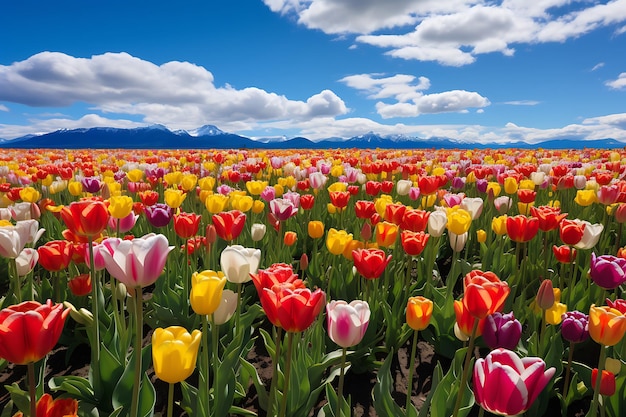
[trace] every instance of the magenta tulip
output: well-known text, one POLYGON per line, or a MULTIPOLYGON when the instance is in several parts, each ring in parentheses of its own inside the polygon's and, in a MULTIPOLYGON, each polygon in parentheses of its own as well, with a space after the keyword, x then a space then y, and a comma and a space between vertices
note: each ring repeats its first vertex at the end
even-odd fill
POLYGON ((599 286, 604 289, 612 290, 618 287, 626 281, 626 259, 621 258, 611 255, 604 255, 598 256, 594 253, 591 254, 591 264, 589 272, 590 278, 599 286))
POLYGON ((555 373, 555 368, 546 369, 546 364, 541 358, 533 357, 519 358, 517 354, 507 349, 499 348, 489 353, 486 357, 477 360, 474 367, 473 385, 476 402, 487 411, 501 415, 514 416, 527 411, 555 373))
POLYGON ((484 341, 491 349, 502 348, 513 350, 517 345, 521 337, 522 327, 521 323, 514 317, 513 312, 504 314, 502 313, 496 312, 486 317, 482 335, 484 341))

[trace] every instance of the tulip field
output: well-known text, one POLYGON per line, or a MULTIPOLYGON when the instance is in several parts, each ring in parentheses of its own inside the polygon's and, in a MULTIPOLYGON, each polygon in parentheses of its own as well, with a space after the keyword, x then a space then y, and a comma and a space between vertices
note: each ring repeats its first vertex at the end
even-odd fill
POLYGON ((233 416, 346 417, 356 415, 431 417, 489 416, 626 416, 626 299, 626 150, 364 150, 32 150, 5 150, 0 157, 0 377, 0 416, 64 417, 233 416), (85 373, 49 373, 52 352, 61 352, 68 369, 84 351, 85 373), (359 378, 373 380, 366 393, 370 410, 363 410, 351 385, 359 378), (434 352, 432 363, 422 366, 419 354, 427 348, 434 352), (254 358, 258 353, 270 359, 262 367, 254 358))

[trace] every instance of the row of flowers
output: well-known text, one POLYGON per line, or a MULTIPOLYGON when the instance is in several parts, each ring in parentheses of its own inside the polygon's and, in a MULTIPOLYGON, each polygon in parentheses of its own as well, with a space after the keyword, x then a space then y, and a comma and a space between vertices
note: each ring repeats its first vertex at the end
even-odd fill
POLYGON ((327 399, 324 415, 351 415, 350 399, 343 396, 344 371, 376 371, 378 380, 372 396, 378 415, 418 415, 411 398, 418 336, 430 342, 443 360, 435 369, 432 389, 422 408, 432 415, 467 415, 475 402, 490 413, 543 415, 550 403, 565 412, 573 403, 591 396, 590 414, 620 415, 625 406, 619 394, 626 386, 621 364, 625 358, 626 305, 621 297, 626 275, 626 252, 622 247, 622 225, 626 220, 626 187, 620 152, 592 150, 582 154, 538 152, 414 151, 401 153, 377 150, 350 152, 183 152, 138 153, 82 151, 13 153, 0 167, 0 250, 9 290, 2 299, 0 359, 29 366, 29 390, 7 385, 15 407, 36 416, 37 399, 50 409, 51 398, 34 388, 44 386, 43 372, 35 372, 58 342, 71 347, 86 342, 91 348, 90 378, 54 377, 46 383, 50 391, 79 401, 72 412, 143 416, 154 413, 155 391, 145 372, 151 364, 159 378, 171 385, 181 383, 182 396, 175 407, 172 388, 168 412, 178 407, 198 415, 251 415, 238 405, 254 384, 262 408, 270 415, 307 416, 322 395, 327 399), (406 405, 397 405, 391 395, 391 357, 404 345, 412 348, 406 405), (273 380, 264 382, 246 357, 259 337, 273 359, 273 380), (143 346, 144 324, 153 329, 151 344, 143 346), (594 354, 581 362, 574 359, 574 348, 594 354), (197 386, 184 382, 197 371, 197 386))

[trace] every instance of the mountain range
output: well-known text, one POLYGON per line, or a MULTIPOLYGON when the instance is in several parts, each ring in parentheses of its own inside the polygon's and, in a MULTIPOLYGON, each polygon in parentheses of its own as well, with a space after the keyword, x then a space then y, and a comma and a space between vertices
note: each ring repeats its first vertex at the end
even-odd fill
POLYGON ((377 148, 386 149, 471 149, 504 148, 582 149, 586 148, 607 149, 624 148, 625 144, 614 139, 604 139, 588 141, 566 140, 552 140, 539 143, 513 142, 502 144, 492 143, 488 145, 476 142, 463 142, 445 138, 432 138, 426 139, 401 135, 380 135, 372 132, 347 139, 331 138, 315 141, 303 137, 254 139, 223 131, 212 125, 206 125, 193 130, 171 130, 162 125, 155 125, 130 129, 106 127, 71 129, 64 129, 37 135, 28 135, 9 140, 0 138, 0 148, 32 149, 37 148, 72 149, 206 149, 369 149, 377 148))

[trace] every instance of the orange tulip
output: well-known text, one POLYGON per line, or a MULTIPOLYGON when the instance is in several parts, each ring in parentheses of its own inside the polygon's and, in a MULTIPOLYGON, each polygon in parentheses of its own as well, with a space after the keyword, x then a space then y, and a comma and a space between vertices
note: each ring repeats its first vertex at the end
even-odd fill
POLYGON ((605 346, 612 346, 617 344, 623 337, 626 332, 626 316, 618 310, 608 306, 596 307, 594 303, 590 308, 588 325, 589 329, 589 333, 593 340, 605 346))
MULTIPOLYGON (((472 332, 476 318, 469 311, 461 300, 454 300, 454 309, 456 318, 456 322, 460 330, 469 338, 472 332)), ((476 330, 476 336, 480 336, 484 327, 485 319, 478 320, 478 326, 476 330)))
POLYGON ((389 222, 384 221, 376 224, 375 234, 376 242, 379 246, 386 247, 392 246, 395 242, 398 234, 398 226, 394 224, 389 222))
POLYGON ((428 327, 433 311, 433 301, 422 296, 415 296, 409 298, 406 311, 406 319, 407 323, 411 329, 418 331, 426 329, 428 327))
POLYGON ((494 272, 485 272, 478 270, 473 270, 464 276, 464 295, 462 301, 466 310, 472 315, 479 319, 483 319, 487 316, 501 310, 507 297, 510 293, 510 289, 507 283, 500 280, 494 272))
POLYGON ((284 235, 284 239, 283 240, 285 245, 288 246, 292 246, 296 243, 297 239, 297 233, 292 231, 286 231, 284 235))

